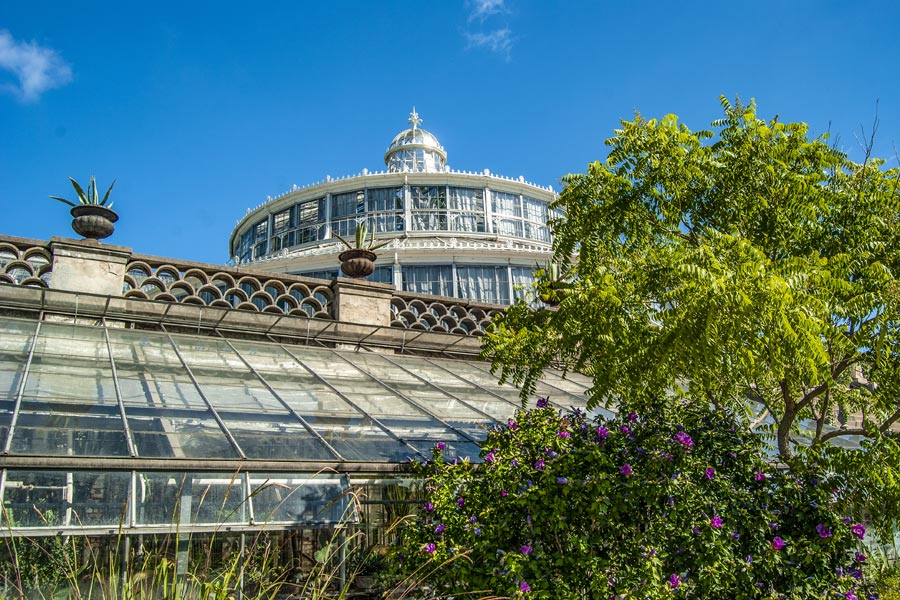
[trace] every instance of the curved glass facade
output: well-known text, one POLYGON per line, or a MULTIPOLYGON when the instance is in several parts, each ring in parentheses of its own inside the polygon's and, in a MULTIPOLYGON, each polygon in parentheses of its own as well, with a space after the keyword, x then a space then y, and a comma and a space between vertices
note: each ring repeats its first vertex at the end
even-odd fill
POLYGON ((364 223, 378 234, 413 232, 484 233, 535 241, 546 244, 551 244, 550 230, 547 224, 551 214, 545 201, 520 194, 482 188, 457 187, 446 185, 406 185, 401 187, 363 188, 348 192, 329 194, 322 198, 300 201, 271 215, 263 216, 249 227, 235 240, 232 252, 237 262, 242 264, 270 256, 283 250, 306 245, 315 242, 354 235, 357 223, 364 223), (485 197, 490 197, 490 210, 486 210, 485 197))
POLYGON ((381 242, 393 238, 398 241, 380 252, 379 267, 369 280, 395 284, 398 289, 508 305, 531 283, 534 264, 550 257, 552 239, 548 221, 562 215, 547 208, 556 197, 552 189, 526 183, 523 178, 513 179, 482 173, 451 171, 445 166, 446 153, 434 135, 417 127, 421 121, 414 111, 409 118, 412 127, 395 136, 384 157, 387 171, 334 180, 290 192, 252 211, 241 221, 232 236, 230 252, 236 264, 254 263, 255 268, 311 276, 330 276, 339 272, 336 256, 341 250, 337 237, 352 238, 358 224, 365 223, 381 242), (393 265, 384 264, 384 257, 389 254, 393 265))

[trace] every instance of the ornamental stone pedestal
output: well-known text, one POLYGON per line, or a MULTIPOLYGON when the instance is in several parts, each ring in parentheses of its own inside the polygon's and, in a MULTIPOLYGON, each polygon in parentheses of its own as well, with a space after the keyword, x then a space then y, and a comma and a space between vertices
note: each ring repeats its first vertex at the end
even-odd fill
POLYGON ((56 237, 52 237, 50 244, 53 260, 51 287, 55 290, 60 290, 118 297, 122 295, 126 265, 132 253, 132 248, 99 243, 95 240, 75 240, 56 237))

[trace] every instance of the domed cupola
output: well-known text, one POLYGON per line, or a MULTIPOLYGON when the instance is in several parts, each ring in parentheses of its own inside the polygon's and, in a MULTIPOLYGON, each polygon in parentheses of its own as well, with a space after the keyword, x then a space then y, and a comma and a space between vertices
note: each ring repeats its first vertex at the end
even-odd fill
POLYGON ((394 138, 386 152, 384 158, 385 163, 389 172, 445 172, 446 166, 447 153, 432 133, 418 127, 422 122, 414 107, 408 121, 413 126, 401 132, 394 138))

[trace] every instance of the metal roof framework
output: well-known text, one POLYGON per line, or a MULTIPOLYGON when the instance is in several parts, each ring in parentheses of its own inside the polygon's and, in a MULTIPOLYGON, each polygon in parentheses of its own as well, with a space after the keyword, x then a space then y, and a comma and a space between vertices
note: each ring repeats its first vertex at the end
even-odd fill
MULTIPOLYGON (((271 528, 324 527, 355 520, 349 495, 349 475, 398 473, 409 460, 425 460, 436 442, 444 442, 448 455, 478 460, 478 443, 491 427, 510 418, 521 405, 517 387, 499 384, 483 362, 450 358, 454 348, 471 344, 459 336, 209 309, 133 300, 29 290, 19 298, 5 287, 0 308, 0 486, 4 508, 2 536, 193 531, 241 531, 271 528), (185 324, 197 316, 196 328, 185 324), (426 355, 408 354, 412 347, 426 355)), ((538 389, 560 406, 585 406, 588 378, 551 372, 538 389)))

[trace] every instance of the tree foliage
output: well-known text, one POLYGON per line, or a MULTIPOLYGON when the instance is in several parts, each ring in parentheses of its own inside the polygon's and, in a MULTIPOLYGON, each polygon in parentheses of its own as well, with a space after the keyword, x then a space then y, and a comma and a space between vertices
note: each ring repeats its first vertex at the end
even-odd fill
POLYGON ((898 507, 897 484, 898 444, 889 433, 900 420, 900 195, 900 171, 869 155, 859 164, 828 144, 826 137, 811 138, 806 124, 758 119, 755 104, 732 103, 723 98, 724 116, 708 131, 692 131, 671 114, 659 120, 637 117, 614 132, 607 161, 590 163, 586 173, 568 175, 556 204, 567 216, 555 224, 555 260, 572 264, 574 277, 557 310, 534 310, 521 302, 496 321, 483 349, 503 378, 524 385, 524 399, 547 366, 579 370, 593 376, 592 404, 607 404, 635 394, 676 397, 744 411, 747 426, 773 441, 782 460, 790 460, 799 444, 873 440, 864 459, 826 447, 819 459, 879 470, 883 485, 867 492, 898 507))
POLYGON ((392 557, 405 578, 400 590, 406 593, 423 581, 432 585, 432 598, 526 597, 551 599, 622 598, 668 599, 673 598, 741 599, 748 598, 865 598, 869 589, 863 577, 865 527, 841 516, 847 507, 831 472, 813 469, 784 471, 765 459, 761 438, 744 430, 729 411, 717 411, 704 404, 651 399, 632 403, 650 411, 645 414, 631 412, 627 403, 616 419, 590 418, 580 411, 561 413, 540 400, 537 409, 519 412, 508 424, 494 428, 482 445, 482 464, 445 460, 440 443, 433 451, 433 461, 415 468, 426 477, 426 499, 416 517, 405 521, 392 557))

